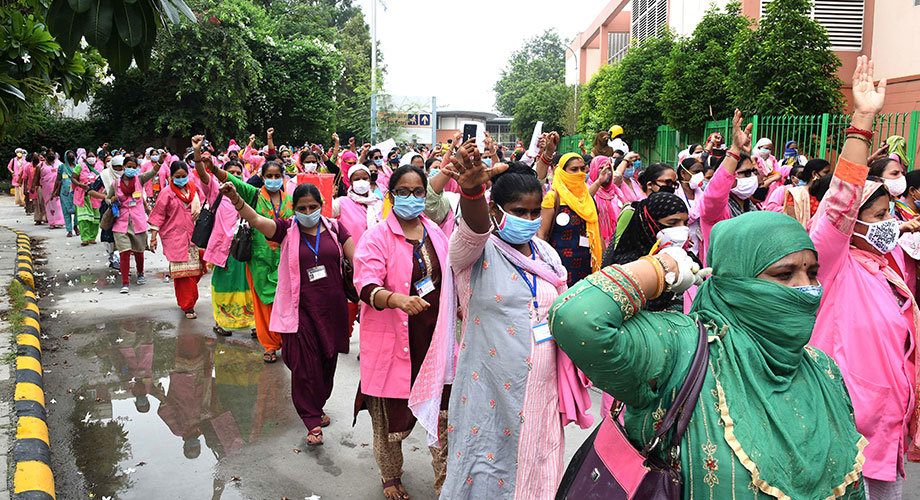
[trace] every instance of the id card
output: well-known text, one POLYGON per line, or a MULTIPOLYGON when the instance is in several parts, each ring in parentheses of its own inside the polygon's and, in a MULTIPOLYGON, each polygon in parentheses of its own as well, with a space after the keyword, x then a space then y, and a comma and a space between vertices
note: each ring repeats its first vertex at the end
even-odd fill
POLYGON ((133 207, 137 205, 137 203, 136 201, 132 199, 133 200, 129 200, 128 205, 129 207, 133 207))
POLYGON ((590 243, 588 237, 586 236, 579 236, 579 246, 587 248, 590 247, 590 243))
POLYGON ((435 287, 430 277, 426 277, 414 284, 417 291, 419 297, 423 297, 434 290, 435 287))
POLYGON ((535 343, 539 344, 548 340, 552 338, 551 334, 550 329, 547 322, 542 323, 532 327, 535 343))
POLYGON ((308 269, 308 277, 310 282, 314 282, 327 277, 327 273, 325 267, 322 265, 320 265, 315 267, 308 269))

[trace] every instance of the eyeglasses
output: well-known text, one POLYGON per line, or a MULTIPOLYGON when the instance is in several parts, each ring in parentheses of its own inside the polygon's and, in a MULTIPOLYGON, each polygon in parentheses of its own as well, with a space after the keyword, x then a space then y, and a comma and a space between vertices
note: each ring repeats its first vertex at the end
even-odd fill
POLYGON ((750 177, 755 174, 754 173, 754 169, 747 169, 749 170, 737 171, 736 170, 736 175, 739 177, 750 177))
POLYGON ((660 187, 667 187, 676 188, 677 186, 677 182, 673 180, 669 179, 656 179, 654 182, 660 187))
POLYGON ((347 161, 344 163, 350 166, 352 166, 356 164, 356 162, 351 162, 347 161))
POLYGON ((374 155, 372 158, 372 160, 377 160, 382 159, 382 156, 380 155, 374 155))
POLYGON ((411 195, 417 198, 423 198, 426 196, 426 192, 425 188, 420 187, 410 190, 407 188, 399 188, 393 191, 396 196, 403 197, 407 197, 411 195))

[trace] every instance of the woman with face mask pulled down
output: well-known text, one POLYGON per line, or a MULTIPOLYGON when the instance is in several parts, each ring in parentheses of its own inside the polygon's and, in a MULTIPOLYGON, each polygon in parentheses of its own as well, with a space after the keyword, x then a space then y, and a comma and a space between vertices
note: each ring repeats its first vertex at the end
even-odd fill
POLYGON ((553 247, 535 236, 541 221, 542 187, 533 170, 521 162, 489 168, 481 163, 474 143, 470 141, 454 156, 450 173, 462 187, 461 210, 464 215, 450 241, 450 263, 455 274, 464 327, 449 411, 449 450, 447 481, 441 494, 441 499, 519 498, 553 500, 563 472, 564 426, 573 421, 587 428, 593 421, 585 412, 591 401, 570 360, 561 353, 550 338, 547 321, 550 305, 566 288, 567 272, 553 247), (485 200, 485 185, 492 180, 491 201, 485 200))
MULTIPOLYGON (((263 358, 264 363, 273 363, 277 361, 277 351, 282 347, 282 340, 279 332, 271 330, 270 321, 278 283, 278 272, 280 261, 280 245, 267 240, 261 232, 254 231, 252 235, 252 256, 246 267, 247 278, 252 291, 254 316, 257 336, 265 351, 263 358)), ((255 210, 261 216, 272 219, 286 219, 294 216, 292 197, 284 189, 285 182, 283 165, 275 161, 266 161, 261 168, 262 187, 258 188, 218 168, 213 163, 209 165, 211 172, 220 183, 231 182, 244 202, 255 210)))
POLYGON ((361 298, 360 387, 355 404, 356 413, 366 408, 370 414, 373 430, 373 451, 381 475, 385 497, 391 499, 408 498, 401 482, 403 460, 402 441, 410 434, 417 420, 426 431, 435 475, 434 489, 439 493, 445 477, 447 454, 447 410, 450 385, 455 371, 457 306, 452 274, 448 266, 448 241, 440 228, 423 214, 426 200, 427 177, 422 169, 414 165, 403 165, 395 170, 389 180, 388 197, 394 206, 385 220, 364 233, 355 250, 354 281, 361 298))
POLYGON ((338 353, 348 353, 349 348, 346 300, 343 283, 343 260, 353 258, 354 244, 348 230, 335 221, 321 216, 323 199, 319 191, 313 184, 300 184, 293 192, 294 217, 273 219, 261 216, 237 194, 232 183, 222 185, 221 191, 247 221, 270 242, 280 246, 280 269, 275 302, 271 312, 270 329, 281 334, 283 347, 282 360, 291 371, 291 392, 294 405, 308 431, 306 439, 309 446, 323 445, 323 428, 332 422, 323 408, 332 391, 338 353))
POLYGON ((920 329, 920 317, 914 293, 915 274, 913 265, 907 265, 899 244, 899 222, 892 214, 893 191, 888 180, 903 179, 903 175, 871 178, 867 162, 874 118, 884 104, 885 79, 875 91, 871 65, 863 55, 858 60, 853 87, 855 111, 833 179, 811 230, 811 237, 818 251, 820 267, 818 278, 824 290, 811 344, 832 356, 838 363, 852 399, 857 429, 868 441, 863 469, 868 495, 872 500, 900 499, 904 475, 904 456, 914 461, 920 458, 920 434, 917 391, 917 368, 920 363, 917 340, 920 329))

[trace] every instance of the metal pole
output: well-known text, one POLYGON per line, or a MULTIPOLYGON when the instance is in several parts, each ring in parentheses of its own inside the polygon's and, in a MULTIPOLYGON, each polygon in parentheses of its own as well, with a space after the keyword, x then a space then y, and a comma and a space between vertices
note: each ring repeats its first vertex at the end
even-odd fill
POLYGON ((569 46, 565 46, 566 49, 572 52, 575 63, 575 76, 574 91, 573 114, 573 135, 575 132, 575 127, 577 124, 577 91, 579 83, 579 75, 578 60, 577 55, 573 49, 569 46))
POLYGON ((377 89, 376 84, 376 77, 377 63, 376 58, 377 54, 376 17, 376 8, 377 0, 372 0, 371 13, 371 35, 372 39, 371 56, 371 120, 370 125, 371 143, 376 143, 376 135, 377 131, 376 122, 376 93, 377 89))

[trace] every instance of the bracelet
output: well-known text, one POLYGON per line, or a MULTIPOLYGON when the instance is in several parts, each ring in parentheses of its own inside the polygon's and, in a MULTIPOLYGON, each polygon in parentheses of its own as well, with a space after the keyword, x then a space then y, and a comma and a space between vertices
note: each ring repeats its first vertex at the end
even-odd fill
POLYGON ((677 276, 676 273, 672 272, 667 264, 661 256, 656 254, 652 257, 660 263, 664 271, 665 291, 671 291, 673 287, 677 280, 677 276))
POLYGON ((390 292, 386 299, 385 308, 390 308, 390 301, 391 297, 396 293, 394 292, 390 292))
POLYGON ((239 207, 238 207, 234 205, 234 208, 238 211, 239 211, 244 207, 245 203, 246 202, 242 202, 239 207))
POLYGON ((545 157, 545 153, 540 155, 540 159, 546 164, 548 165, 552 165, 552 156, 550 156, 548 160, 546 156, 545 157))
POLYGON ((381 286, 377 287, 371 291, 369 298, 369 303, 374 309, 378 311, 382 311, 384 309, 377 306, 375 300, 377 293, 385 289, 381 286))
POLYGON ((874 137, 874 133, 871 131, 865 130, 855 127, 851 125, 851 126, 844 131, 846 135, 853 134, 857 134, 869 140, 870 140, 874 137))
POLYGON ((741 156, 730 151, 726 151, 726 155, 731 157, 735 159, 736 161, 740 162, 741 160, 741 156))
POLYGON ((468 200, 476 200, 484 197, 486 189, 485 185, 481 185, 481 189, 480 192, 474 195, 467 195, 462 188, 460 191, 461 197, 468 200))
POLYGON ((656 291, 653 296, 648 299, 652 300, 659 297, 663 292, 665 288, 665 274, 664 269, 661 263, 652 256, 644 256, 639 259, 651 263, 655 270, 657 275, 658 281, 656 291))
POLYGON ((871 149, 872 145, 871 140, 861 135, 855 134, 848 134, 845 139, 856 139, 865 142, 871 149))

